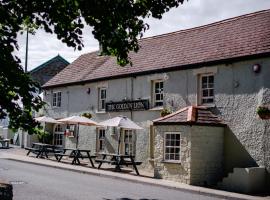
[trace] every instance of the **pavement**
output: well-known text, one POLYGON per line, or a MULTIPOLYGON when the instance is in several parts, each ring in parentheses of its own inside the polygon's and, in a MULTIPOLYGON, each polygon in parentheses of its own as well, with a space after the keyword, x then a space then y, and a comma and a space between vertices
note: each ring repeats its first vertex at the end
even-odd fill
POLYGON ((23 149, 17 147, 13 147, 9 149, 0 149, 0 158, 35 164, 36 165, 46 166, 70 171, 104 177, 107 177, 124 180, 137 183, 141 183, 151 185, 189 192, 223 199, 248 200, 270 200, 270 197, 263 197, 247 195, 208 188, 200 187, 166 180, 160 179, 155 179, 152 173, 146 172, 148 171, 139 170, 141 175, 139 176, 129 170, 125 169, 121 173, 112 171, 107 167, 101 169, 97 169, 89 167, 89 165, 71 165, 69 160, 63 160, 63 162, 56 162, 54 158, 48 159, 40 159, 33 156, 26 156, 26 151, 23 149))

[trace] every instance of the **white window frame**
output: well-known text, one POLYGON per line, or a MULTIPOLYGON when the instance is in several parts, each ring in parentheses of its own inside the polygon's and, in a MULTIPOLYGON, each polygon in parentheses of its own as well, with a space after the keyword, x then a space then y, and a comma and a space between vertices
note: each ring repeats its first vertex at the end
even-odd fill
POLYGON ((64 145, 64 133, 63 128, 60 124, 56 124, 54 128, 54 136, 53 141, 54 145, 63 147, 64 145))
POLYGON ((135 151, 134 150, 135 145, 134 147, 134 130, 130 129, 123 129, 123 153, 129 155, 134 155, 135 151), (127 134, 131 137, 126 137, 126 135, 127 134), (128 152, 126 152, 126 149, 128 149, 128 152), (128 140, 125 139, 128 138, 128 140))
POLYGON ((107 90, 107 88, 105 87, 102 87, 98 88, 98 111, 105 111, 106 107, 107 90), (102 98, 102 91, 105 91, 105 98, 102 98), (103 102, 104 100, 104 104, 102 104, 103 102), (101 106, 104 105, 104 107, 101 106))
POLYGON ((105 150, 105 140, 106 130, 103 128, 98 128, 97 131, 97 143, 98 141, 97 147, 97 151, 100 152, 104 152, 105 150), (100 136, 103 135, 102 137, 100 136))
POLYGON ((199 104, 202 105, 210 105, 214 104, 215 97, 214 99, 215 93, 215 77, 213 73, 209 73, 205 74, 200 74, 199 77, 199 95, 198 93, 199 99, 199 104), (207 77, 206 87, 204 89, 203 86, 203 82, 202 82, 204 77, 207 77), (213 83, 212 87, 210 86, 209 79, 210 76, 214 77, 213 78, 213 83), (203 93, 204 90, 206 90, 208 94, 208 96, 204 96, 203 93), (212 99, 212 102, 203 102, 204 100, 208 100, 206 99, 212 99), (210 95, 210 91, 213 90, 213 95, 210 95))
MULTIPOLYGON (((181 160, 181 132, 165 132, 164 135, 164 161, 173 162, 180 162, 181 160), (179 135, 179 141, 175 138, 174 142, 168 145, 167 144, 167 135, 173 135, 173 134, 176 135, 174 136, 179 135), (174 152, 167 151, 167 147, 169 149, 174 149, 174 152), (179 153, 176 152, 177 147, 179 149, 179 153), (174 155, 174 157, 172 160, 171 155, 174 155), (179 145, 177 145, 177 140, 179 143, 179 145), (178 155, 178 160, 177 157, 177 153, 178 155), (169 158, 167 156, 168 154, 169 158), (171 145, 174 144, 176 145, 171 145)), ((169 140, 169 142, 171 142, 173 141, 172 136, 169 140)))
POLYGON ((153 103, 153 107, 162 107, 164 103, 164 80, 155 80, 151 83, 153 84, 152 89, 153 87, 152 95, 153 103), (159 83, 159 84, 161 83, 163 84, 162 91, 156 92, 156 84, 159 83), (161 97, 161 99, 159 100, 156 99, 156 95, 160 95, 161 97), (157 103, 161 103, 161 105, 157 105, 157 103))
POLYGON ((55 91, 57 92, 53 92, 52 99, 52 107, 56 107, 54 108, 58 107, 61 107, 62 96, 62 92, 60 91, 55 91))

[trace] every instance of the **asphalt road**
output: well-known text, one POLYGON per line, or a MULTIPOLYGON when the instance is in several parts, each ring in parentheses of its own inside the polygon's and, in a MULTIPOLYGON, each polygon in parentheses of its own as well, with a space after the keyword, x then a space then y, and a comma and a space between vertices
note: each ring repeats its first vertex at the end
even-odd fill
POLYGON ((204 196, 197 194, 191 193, 160 187, 148 185, 110 178, 91 175, 64 170, 24 163, 10 160, 0 159, 0 179, 4 179, 12 183, 13 185, 14 200, 97 200, 158 200, 164 199, 165 200, 210 200, 217 199, 214 197, 204 196))

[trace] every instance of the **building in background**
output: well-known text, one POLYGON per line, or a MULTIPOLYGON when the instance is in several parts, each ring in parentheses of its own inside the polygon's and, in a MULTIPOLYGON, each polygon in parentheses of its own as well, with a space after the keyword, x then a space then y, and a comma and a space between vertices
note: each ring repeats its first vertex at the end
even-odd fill
MULTIPOLYGON (((32 78, 37 81, 40 85, 42 85, 46 83, 58 73, 62 70, 68 65, 69 65, 69 62, 59 55, 56 56, 37 67, 32 70, 29 72, 32 78)), ((13 139, 15 134, 12 130, 8 129, 8 119, 9 121, 8 117, 7 119, 0 120, 0 135, 1 135, 5 138, 13 139)), ((34 138, 35 141, 37 137, 32 137, 26 134, 24 134, 25 140, 23 140, 25 144, 22 146, 29 146, 34 138)), ((14 143, 16 142, 17 145, 21 145, 22 137, 21 131, 17 131, 19 135, 14 143)), ((40 111, 41 114, 44 111, 40 111)))

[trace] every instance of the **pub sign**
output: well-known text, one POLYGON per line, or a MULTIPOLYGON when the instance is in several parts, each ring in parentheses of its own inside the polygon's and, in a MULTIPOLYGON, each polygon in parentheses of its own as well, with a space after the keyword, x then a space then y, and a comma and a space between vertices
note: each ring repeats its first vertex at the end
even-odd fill
POLYGON ((115 102, 110 102, 106 103, 106 112, 113 112, 130 111, 137 111, 148 110, 149 108, 149 100, 135 100, 131 101, 127 101, 115 102))

